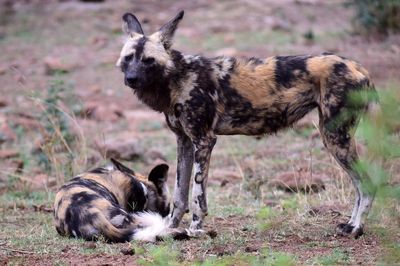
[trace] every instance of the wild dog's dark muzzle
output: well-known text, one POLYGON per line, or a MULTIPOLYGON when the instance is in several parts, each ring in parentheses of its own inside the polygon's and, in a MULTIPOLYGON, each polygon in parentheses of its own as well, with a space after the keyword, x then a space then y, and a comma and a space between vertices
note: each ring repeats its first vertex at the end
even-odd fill
POLYGON ((139 80, 139 77, 137 73, 127 73, 125 76, 125 85, 129 86, 133 86, 137 84, 139 80))

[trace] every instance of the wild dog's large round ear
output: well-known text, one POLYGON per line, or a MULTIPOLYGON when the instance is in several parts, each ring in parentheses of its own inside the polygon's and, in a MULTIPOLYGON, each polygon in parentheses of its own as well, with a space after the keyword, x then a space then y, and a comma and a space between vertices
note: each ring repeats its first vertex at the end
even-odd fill
POLYGON ((159 164, 152 169, 148 177, 149 181, 153 182, 157 188, 160 194, 164 188, 164 185, 168 178, 168 174, 169 166, 166 164, 159 164))
POLYGON ((182 19, 184 15, 184 11, 182 10, 171 20, 161 27, 157 33, 161 34, 160 35, 160 40, 163 44, 165 48, 165 49, 169 49, 172 45, 172 42, 175 31, 177 28, 179 23, 182 19))
POLYGON ((133 14, 129 13, 125 13, 122 18, 123 22, 122 30, 128 35, 130 35, 139 34, 144 35, 140 22, 138 20, 133 14))

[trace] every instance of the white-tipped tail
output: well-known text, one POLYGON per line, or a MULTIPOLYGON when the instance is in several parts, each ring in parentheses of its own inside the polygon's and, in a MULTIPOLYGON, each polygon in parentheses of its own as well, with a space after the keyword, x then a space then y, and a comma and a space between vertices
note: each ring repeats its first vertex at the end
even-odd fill
POLYGON ((168 225, 169 218, 164 218, 160 215, 156 213, 148 212, 137 213, 133 214, 133 219, 137 222, 139 226, 143 228, 137 230, 134 234, 132 238, 135 240, 150 242, 156 241, 156 237, 162 237, 168 235, 169 230, 168 225))

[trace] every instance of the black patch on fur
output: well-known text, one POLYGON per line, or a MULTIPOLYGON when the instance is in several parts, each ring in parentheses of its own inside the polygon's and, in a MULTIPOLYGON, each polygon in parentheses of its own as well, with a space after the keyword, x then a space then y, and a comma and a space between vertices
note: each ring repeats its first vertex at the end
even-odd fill
POLYGON ((259 65, 264 64, 264 60, 254 57, 252 57, 248 59, 248 62, 256 66, 259 65))
POLYGON ((85 233, 80 231, 80 227, 89 224, 93 224, 93 221, 98 218, 96 213, 90 213, 87 208, 92 202, 100 197, 94 194, 90 194, 85 191, 74 194, 71 198, 71 203, 66 210, 65 217, 65 222, 67 223, 69 231, 71 233, 75 232, 76 236, 72 235, 76 237, 81 237, 86 239, 90 238, 91 240, 93 236, 88 236, 84 234, 85 233))
POLYGON ((69 189, 75 187, 85 187, 93 191, 97 194, 111 202, 113 204, 118 204, 118 201, 115 195, 104 186, 97 182, 93 180, 86 179, 84 178, 79 177, 72 179, 71 182, 63 186, 62 189, 69 189))
POLYGON ((142 56, 147 39, 146 37, 143 37, 139 39, 135 47, 135 58, 136 60, 140 60, 142 56))
POLYGON ((135 212, 139 211, 143 211, 147 200, 146 196, 143 189, 142 184, 141 182, 133 178, 132 179, 131 186, 129 192, 127 196, 128 200, 128 205, 127 210, 131 212, 131 211, 135 212), (134 204, 134 206, 131 205, 134 204))
POLYGON ((88 173, 99 174, 103 174, 108 172, 108 170, 102 167, 98 167, 98 168, 93 169, 89 171, 88 172, 88 173))
POLYGON ((183 106, 182 108, 182 104, 175 104, 174 109, 174 114, 176 118, 179 118, 181 114, 183 106))
POLYGON ((348 69, 346 64, 342 62, 340 62, 335 64, 334 64, 333 68, 333 72, 335 75, 340 77, 346 75, 348 73, 348 69))
POLYGON ((298 70, 302 73, 306 73, 308 75, 309 73, 307 69, 307 60, 311 56, 277 56, 276 58, 275 79, 276 83, 286 88, 292 87, 293 82, 298 82, 298 77, 294 73, 294 71, 298 70))

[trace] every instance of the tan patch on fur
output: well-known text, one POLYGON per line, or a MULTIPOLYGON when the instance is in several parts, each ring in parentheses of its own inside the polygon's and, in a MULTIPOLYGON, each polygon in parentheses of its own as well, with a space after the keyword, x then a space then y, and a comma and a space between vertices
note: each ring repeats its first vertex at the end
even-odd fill
POLYGON ((335 55, 329 55, 325 56, 319 56, 313 57, 307 60, 307 68, 310 73, 314 78, 325 79, 332 74, 332 68, 335 63, 343 62, 343 59, 335 55))
POLYGON ((158 64, 159 64, 166 67, 167 70, 173 68, 174 66, 173 61, 172 61, 170 56, 165 49, 161 41, 161 32, 157 32, 149 36, 147 41, 144 47, 144 56, 147 57, 154 57, 158 64))
POLYGON ((273 58, 269 58, 265 60, 266 64, 255 66, 250 63, 248 64, 241 62, 238 63, 233 74, 231 76, 230 82, 233 88, 237 90, 239 94, 250 101, 254 107, 260 107, 269 106, 271 103, 271 90, 276 87, 274 73, 276 64, 276 60, 273 58))
POLYGON ((353 61, 350 60, 345 62, 350 71, 350 73, 351 77, 356 79, 358 81, 369 77, 369 75, 368 71, 360 66, 360 65, 353 61))
POLYGON ((180 90, 172 90, 171 93, 171 102, 174 104, 178 102, 183 103, 187 100, 191 98, 190 93, 194 88, 196 84, 197 74, 195 73, 191 73, 187 76, 189 77, 181 82, 180 81, 179 87, 184 89, 180 90))
POLYGON ((112 171, 105 177, 95 174, 88 173, 83 175, 82 174, 82 178, 89 179, 94 181, 102 185, 108 189, 117 199, 119 204, 122 206, 126 207, 124 203, 126 203, 126 198, 128 189, 130 189, 130 179, 124 174, 119 171, 112 171))
POLYGON ((104 213, 112 206, 110 202, 107 199, 103 198, 99 198, 91 202, 92 207, 100 210, 104 213))
POLYGON ((116 63, 116 67, 120 67, 122 60, 125 56, 135 53, 135 49, 133 49, 133 48, 137 42, 143 35, 137 34, 133 34, 135 35, 130 36, 125 42, 123 47, 120 53, 120 56, 116 63))
POLYGON ((95 194, 94 192, 83 187, 73 187, 66 190, 63 189, 58 192, 56 196, 55 205, 54 203, 55 209, 55 215, 57 219, 63 220, 65 219, 66 209, 70 206, 71 202, 71 196, 78 193, 82 192, 86 192, 89 194, 95 194), (57 208, 58 204, 61 199, 62 201, 61 205, 57 208))

